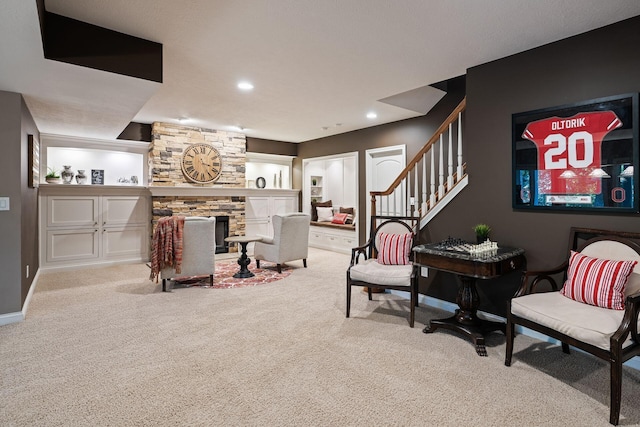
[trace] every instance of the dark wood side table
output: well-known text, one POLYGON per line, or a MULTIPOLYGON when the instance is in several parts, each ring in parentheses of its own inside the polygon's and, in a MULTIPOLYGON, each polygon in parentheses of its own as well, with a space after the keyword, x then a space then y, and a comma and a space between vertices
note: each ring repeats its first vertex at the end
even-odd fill
POLYGON ((461 279, 456 301, 459 307, 451 317, 431 320, 428 326, 424 328, 423 333, 431 333, 439 328, 443 328, 464 334, 474 342, 477 354, 481 356, 487 356, 484 337, 490 332, 499 330, 505 333, 506 324, 499 322, 494 322, 479 318, 476 313, 480 303, 476 285, 477 279, 492 279, 516 270, 526 269, 526 260, 523 249, 499 246, 495 251, 472 255, 468 252, 460 250, 446 249, 442 243, 417 245, 413 248, 415 264, 429 268, 455 274, 461 279))
POLYGON ((248 268, 249 263, 250 265, 251 259, 247 255, 247 244, 251 242, 261 241, 263 238, 256 236, 231 236, 226 238, 225 237, 225 241, 231 243, 239 243, 241 247, 241 255, 237 262, 240 267, 239 271, 232 276, 235 278, 249 278, 255 275, 248 268))

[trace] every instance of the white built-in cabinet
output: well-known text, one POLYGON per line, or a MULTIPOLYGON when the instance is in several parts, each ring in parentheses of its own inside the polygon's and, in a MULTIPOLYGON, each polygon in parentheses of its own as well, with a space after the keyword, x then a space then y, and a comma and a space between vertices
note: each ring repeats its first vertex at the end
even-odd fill
POLYGON ((40 202, 41 240, 41 267, 46 268, 62 268, 95 264, 109 264, 123 262, 140 262, 149 260, 150 240, 150 196, 142 189, 82 189, 72 186, 42 186, 40 202))
MULTIPOLYGON (((256 190, 250 191, 245 200, 245 235, 260 235, 273 237, 273 227, 271 219, 274 215, 280 215, 299 211, 299 190, 268 190, 256 190)), ((251 244, 247 247, 252 248, 251 244)))
MULTIPOLYGON (((321 202, 331 200, 335 212, 341 207, 351 207, 356 209, 357 217, 358 197, 358 152, 353 152, 336 155, 303 159, 303 185, 302 212, 311 213, 311 201, 321 202)), ((309 245, 315 247, 346 253, 350 253, 351 249, 358 244, 357 224, 355 230, 347 230, 335 228, 311 226, 309 240, 309 245)))

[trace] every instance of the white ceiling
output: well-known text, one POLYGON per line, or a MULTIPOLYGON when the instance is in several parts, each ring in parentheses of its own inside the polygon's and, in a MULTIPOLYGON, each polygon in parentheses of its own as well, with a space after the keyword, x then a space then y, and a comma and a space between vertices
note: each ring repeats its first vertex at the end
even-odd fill
POLYGON ((480 1, 458 0, 188 0, 44 0, 48 11, 164 44, 164 82, 160 84, 43 59, 35 0, 1 0, 0 9, 0 90, 22 92, 41 132, 85 137, 114 139, 130 121, 149 123, 156 121, 176 123, 179 118, 191 119, 184 124, 222 130, 242 130, 247 136, 293 142, 304 141, 422 115, 439 99, 438 91, 424 86, 464 74, 468 68, 640 14, 640 0, 490 0, 480 1), (235 88, 238 80, 250 80, 256 88, 248 94, 235 88), (379 116, 373 121, 364 116, 372 110, 379 116))

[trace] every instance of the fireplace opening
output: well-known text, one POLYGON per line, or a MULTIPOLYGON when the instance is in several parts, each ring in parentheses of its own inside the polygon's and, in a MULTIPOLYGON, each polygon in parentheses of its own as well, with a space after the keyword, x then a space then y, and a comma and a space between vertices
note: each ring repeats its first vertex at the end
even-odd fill
POLYGON ((216 244, 216 248, 215 253, 229 253, 229 243, 225 242, 225 238, 229 236, 229 216, 216 216, 215 236, 216 244))

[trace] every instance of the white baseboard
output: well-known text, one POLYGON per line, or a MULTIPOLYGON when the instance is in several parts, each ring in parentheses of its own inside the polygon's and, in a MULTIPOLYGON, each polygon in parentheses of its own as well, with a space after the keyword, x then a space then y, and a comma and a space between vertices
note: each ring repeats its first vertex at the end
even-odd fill
MULTIPOLYGON (((458 308, 457 304, 424 295, 419 295, 419 303, 432 307, 448 311, 453 313, 458 308)), ((545 342, 560 346, 561 342, 555 339, 527 328, 517 325, 515 329, 516 334, 521 334, 545 342)), ((506 323, 506 318, 494 314, 481 311, 478 311, 479 316, 487 320, 506 323)), ((626 366, 640 371, 640 357, 634 357, 623 364, 626 366)), ((407 292, 391 290, 391 293, 408 298, 410 294, 407 292)), ((572 346, 572 350, 583 351, 572 346)))
POLYGON ((0 326, 23 321, 26 317, 27 312, 29 304, 34 293, 39 279, 40 273, 40 268, 34 277, 34 278, 22 308, 21 312, 8 313, 0 315, 0 326))

